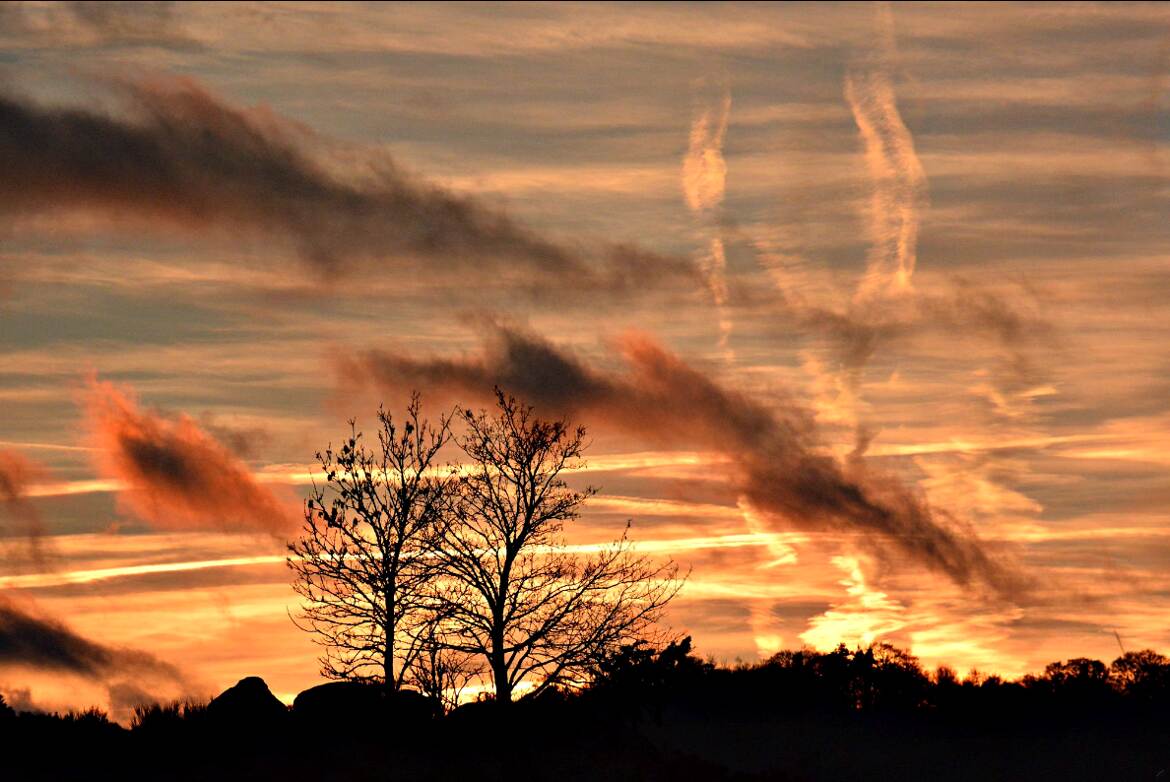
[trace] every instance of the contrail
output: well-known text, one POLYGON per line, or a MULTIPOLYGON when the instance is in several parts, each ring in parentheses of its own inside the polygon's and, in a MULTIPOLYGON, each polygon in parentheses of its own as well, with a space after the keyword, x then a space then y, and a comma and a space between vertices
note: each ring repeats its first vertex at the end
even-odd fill
POLYGON ((731 90, 724 84, 719 100, 708 103, 693 118, 690 131, 688 151, 683 160, 682 185, 685 199, 690 211, 700 219, 705 230, 709 228, 712 233, 707 252, 700 267, 719 312, 720 330, 720 347, 726 350, 732 326, 726 310, 728 296, 726 278, 726 258, 724 244, 716 221, 711 219, 713 213, 721 205, 725 195, 727 166, 723 156, 723 148, 731 107, 731 90))
POLYGON ((856 343, 860 350, 837 369, 823 369, 814 356, 805 361, 825 395, 824 403, 857 431, 855 453, 862 457, 871 437, 862 419, 861 372, 870 355, 875 326, 883 317, 870 305, 893 296, 913 295, 912 278, 915 271, 920 212, 927 202, 926 176, 916 153, 912 137, 898 110, 892 75, 896 52, 892 10, 885 2, 877 6, 876 45, 853 65, 844 80, 844 94, 863 142, 866 165, 872 191, 867 212, 869 241, 866 269, 855 290, 848 318, 856 323, 856 333, 866 335, 856 343))
POLYGON ((886 3, 878 7, 878 48, 864 65, 846 74, 844 92, 865 147, 865 157, 873 188, 869 212, 870 249, 866 272, 856 292, 855 302, 862 302, 880 294, 900 293, 909 290, 916 263, 916 249, 921 209, 927 204, 927 184, 925 174, 914 148, 913 138, 899 114, 890 71, 895 49, 892 12, 886 3))
MULTIPOLYGON (((0 577, 0 589, 29 588, 47 588, 169 573, 179 573, 223 568, 283 565, 286 561, 286 555, 258 555, 251 556, 164 563, 155 563, 48 573, 29 574, 0 577)), ((664 554, 702 550, 765 547, 774 552, 788 550, 790 557, 787 561, 795 561, 788 544, 805 540, 800 534, 757 532, 748 533, 637 541, 633 548, 642 553, 664 554)), ((613 545, 612 541, 574 544, 557 547, 535 547, 534 553, 550 553, 591 554, 606 550, 613 545)))
MULTIPOLYGON (((711 213, 721 205, 725 195, 727 166, 722 153, 731 107, 730 89, 725 83, 718 103, 710 103, 694 117, 691 128, 689 148, 683 164, 683 187, 687 203, 693 214, 701 220, 702 228, 711 232, 708 251, 700 268, 709 287, 718 312, 720 337, 719 346, 728 364, 734 363, 734 354, 728 346, 733 325, 726 306, 728 301, 726 253, 719 223, 710 219, 711 213)), ((752 605, 750 621, 760 656, 779 650, 780 638, 769 630, 770 618, 764 607, 752 605), (764 648, 775 645, 776 649, 764 648)), ((745 497, 740 497, 737 504, 748 535, 761 535, 766 526, 754 511, 745 497)), ((778 541, 768 545, 770 557, 764 568, 796 561, 795 549, 778 541)))
POLYGON ((722 202, 725 192, 726 166, 722 151, 731 105, 731 97, 729 89, 725 87, 718 105, 705 107, 694 119, 691 126, 688 153, 684 159, 682 175, 684 194, 688 205, 692 212, 703 213, 718 207, 722 202))
MULTIPOLYGON (((594 472, 643 472, 669 474, 672 468, 687 469, 725 464, 730 460, 725 455, 717 453, 681 451, 647 451, 590 457, 585 464, 573 467, 569 471, 594 472)), ((25 492, 26 497, 52 497, 91 493, 122 492, 131 486, 125 481, 114 479, 86 479, 81 480, 30 484, 25 492)), ((250 473, 252 479, 261 484, 310 485, 323 479, 318 465, 305 464, 268 466, 262 470, 250 473)), ((448 473, 447 467, 432 469, 432 474, 443 475, 448 473)), ((461 471, 469 469, 465 464, 457 467, 461 471)))

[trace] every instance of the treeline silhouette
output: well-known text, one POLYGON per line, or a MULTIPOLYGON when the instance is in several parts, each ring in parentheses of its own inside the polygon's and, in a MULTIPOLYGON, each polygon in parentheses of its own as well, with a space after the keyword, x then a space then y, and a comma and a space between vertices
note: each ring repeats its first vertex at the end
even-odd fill
POLYGON ((1042 673, 1010 681, 973 672, 962 678, 946 667, 927 673, 913 656, 888 644, 852 649, 784 651, 763 662, 722 667, 697 657, 688 638, 657 649, 645 644, 628 645, 598 665, 591 684, 577 690, 555 689, 505 705, 488 699, 464 704, 444 714, 437 701, 418 693, 353 682, 333 682, 302 692, 290 709, 274 697, 260 678, 248 677, 208 703, 171 703, 138 707, 126 729, 97 709, 67 714, 18 713, 0 700, 0 732, 5 778, 18 779, 531 779, 725 780, 920 779, 1168 779, 1170 763, 1170 659, 1151 651, 1128 652, 1109 664, 1082 657, 1049 664, 1042 673))

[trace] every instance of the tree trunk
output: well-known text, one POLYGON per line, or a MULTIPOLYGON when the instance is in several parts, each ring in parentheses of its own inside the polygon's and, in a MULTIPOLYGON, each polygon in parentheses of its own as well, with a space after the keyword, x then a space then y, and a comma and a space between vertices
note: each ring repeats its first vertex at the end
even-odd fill
POLYGON ((497 702, 506 704, 512 702, 512 689, 505 654, 505 632, 504 609, 510 584, 510 573, 514 554, 509 546, 499 577, 499 590, 496 602, 492 608, 492 651, 490 660, 495 684, 497 702))
POLYGON ((398 691, 398 684, 395 674, 395 664, 394 660, 395 646, 394 634, 395 628, 393 617, 394 604, 391 592, 387 591, 385 599, 386 622, 384 626, 384 679, 385 685, 393 691, 398 691))
POLYGON ((496 692, 496 702, 501 703, 510 703, 512 699, 512 689, 509 678, 509 674, 504 651, 504 632, 502 616, 498 610, 493 618, 492 645, 490 661, 496 692))
MULTIPOLYGON (((498 653, 493 653, 491 661, 496 694, 496 702, 505 704, 512 702, 512 688, 509 679, 509 674, 502 651, 498 653)), ((496 647, 502 649, 502 642, 500 647, 496 647)))

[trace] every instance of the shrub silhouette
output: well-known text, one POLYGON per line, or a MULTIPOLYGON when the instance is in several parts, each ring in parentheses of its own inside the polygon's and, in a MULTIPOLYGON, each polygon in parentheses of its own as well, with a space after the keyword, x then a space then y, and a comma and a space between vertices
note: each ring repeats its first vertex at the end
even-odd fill
POLYGON ((133 711, 130 723, 130 731, 154 737, 172 737, 193 726, 203 727, 206 723, 208 703, 177 700, 164 704, 137 705, 133 711))

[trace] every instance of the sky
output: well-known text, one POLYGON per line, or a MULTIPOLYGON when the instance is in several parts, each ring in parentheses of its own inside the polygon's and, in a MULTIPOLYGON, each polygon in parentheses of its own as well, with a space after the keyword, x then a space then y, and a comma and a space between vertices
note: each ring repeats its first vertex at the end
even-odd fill
POLYGON ((1170 647, 1170 358, 1170 260, 1170 6, 1162 4, 217 4, 33 3, 0 4, 0 690, 11 703, 54 709, 98 705, 123 718, 142 699, 215 693, 247 675, 261 675, 284 700, 319 681, 314 643, 290 621, 298 609, 283 552, 298 528, 317 452, 420 392, 429 415, 490 404, 493 385, 589 427, 588 463, 570 481, 601 489, 565 537, 581 547, 613 541, 627 522, 642 552, 676 560, 690 576, 666 615, 671 633, 692 635, 698 654, 723 662, 762 660, 779 649, 892 642, 933 665, 1019 676, 1054 660, 1170 647))

